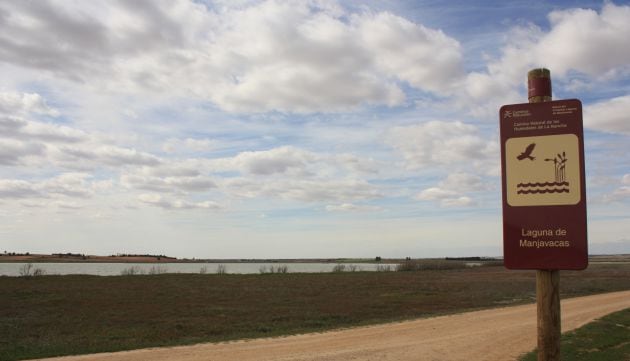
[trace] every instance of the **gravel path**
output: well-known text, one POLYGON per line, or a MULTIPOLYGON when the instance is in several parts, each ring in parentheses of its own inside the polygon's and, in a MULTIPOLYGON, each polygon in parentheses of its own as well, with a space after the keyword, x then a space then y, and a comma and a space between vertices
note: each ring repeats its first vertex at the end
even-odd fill
MULTIPOLYGON (((518 356, 536 348, 536 314, 535 305, 526 305, 478 311, 446 316, 314 334, 224 343, 150 349, 49 359, 62 361, 164 361, 168 360, 191 361, 317 361, 383 360, 400 361, 410 360, 437 361, 474 360, 497 361, 515 360, 518 356)), ((630 291, 624 291, 562 300, 562 331, 568 331, 577 328, 595 319, 616 311, 630 307, 630 291)))

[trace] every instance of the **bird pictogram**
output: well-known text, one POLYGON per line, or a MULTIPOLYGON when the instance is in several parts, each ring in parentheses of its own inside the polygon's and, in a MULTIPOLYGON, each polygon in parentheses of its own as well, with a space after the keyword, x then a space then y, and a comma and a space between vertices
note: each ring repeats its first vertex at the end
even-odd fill
POLYGON ((521 154, 517 156, 517 158, 519 161, 527 158, 531 160, 531 161, 535 160, 535 156, 534 158, 531 154, 533 151, 536 145, 536 143, 530 143, 526 148, 521 154))

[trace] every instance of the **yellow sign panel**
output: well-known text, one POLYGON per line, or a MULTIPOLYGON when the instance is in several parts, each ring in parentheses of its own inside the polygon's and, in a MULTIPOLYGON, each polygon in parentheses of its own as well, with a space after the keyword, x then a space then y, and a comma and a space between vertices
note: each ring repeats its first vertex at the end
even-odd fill
POLYGON ((580 176, 579 141, 577 136, 573 134, 562 134, 556 135, 510 138, 505 142, 507 203, 511 206, 573 205, 579 203, 581 191, 580 176))

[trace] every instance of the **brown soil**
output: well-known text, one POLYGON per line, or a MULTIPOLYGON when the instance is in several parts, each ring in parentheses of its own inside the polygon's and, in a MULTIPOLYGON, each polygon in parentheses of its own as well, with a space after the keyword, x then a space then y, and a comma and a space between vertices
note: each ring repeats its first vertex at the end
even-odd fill
MULTIPOLYGON (((398 361, 413 360, 441 361, 458 360, 475 360, 498 361, 515 360, 519 356, 536 348, 536 315, 535 305, 518 306, 471 312, 461 314, 315 334, 214 344, 149 349, 121 352, 58 358, 47 360, 81 361, 142 361, 146 360, 163 361, 170 360, 193 361, 209 360, 216 361, 281 361, 386 360, 398 361)), ((562 300, 562 331, 569 331, 607 314, 630 307, 630 291, 610 293, 562 300)))

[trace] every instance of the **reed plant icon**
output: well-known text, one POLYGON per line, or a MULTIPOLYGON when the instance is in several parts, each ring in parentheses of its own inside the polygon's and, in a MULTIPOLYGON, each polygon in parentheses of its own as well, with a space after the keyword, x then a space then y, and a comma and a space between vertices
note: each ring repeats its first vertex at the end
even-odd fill
POLYGON ((553 162, 555 171, 555 181, 559 183, 561 182, 565 182, 566 178, 566 163, 567 161, 566 154, 563 150, 562 154, 557 154, 555 158, 546 158, 545 161, 553 162))
MULTIPOLYGON (((532 194, 559 193, 570 193, 569 184, 566 177, 566 166, 568 159, 564 150, 562 154, 558 153, 555 158, 546 158, 545 162, 553 162, 554 166, 554 182, 542 181, 525 183, 523 182, 517 184, 517 194, 525 195, 532 194)), ((530 150, 534 144, 533 142, 527 149, 530 150)))

